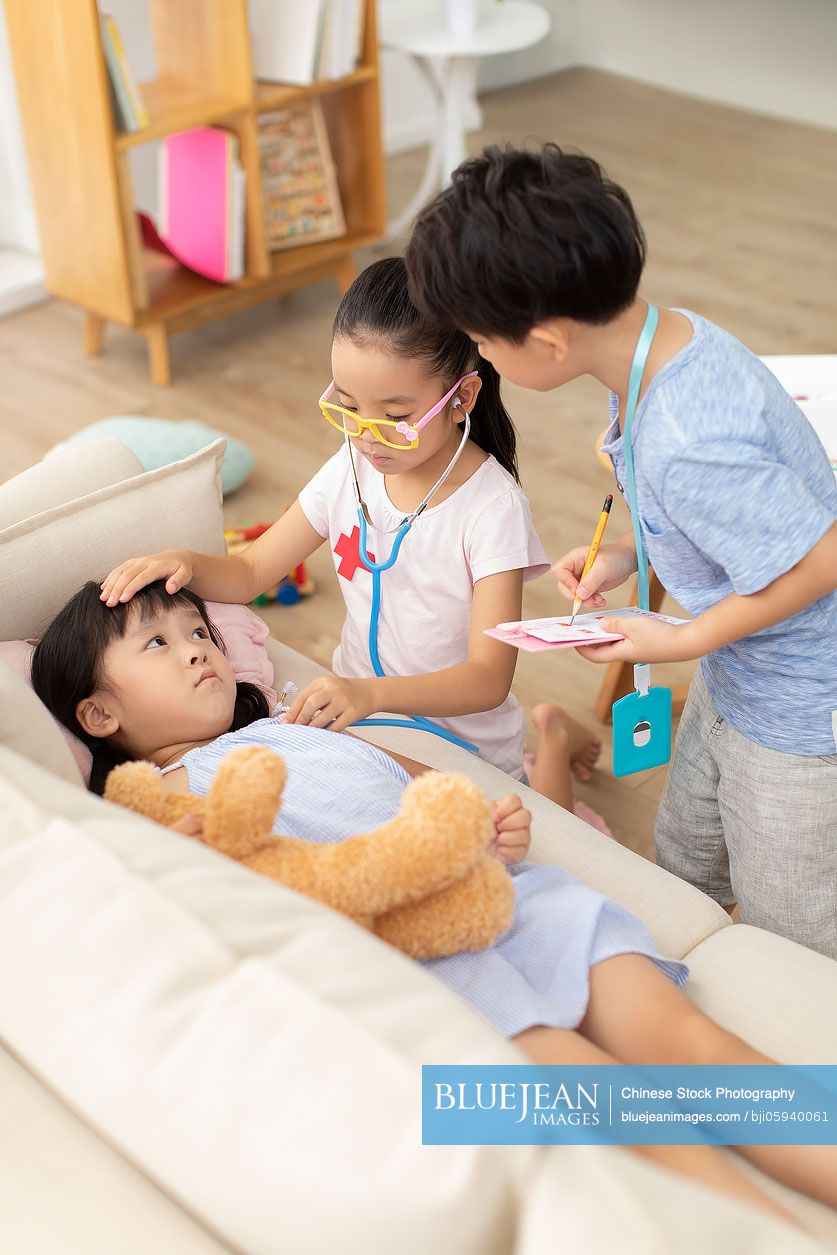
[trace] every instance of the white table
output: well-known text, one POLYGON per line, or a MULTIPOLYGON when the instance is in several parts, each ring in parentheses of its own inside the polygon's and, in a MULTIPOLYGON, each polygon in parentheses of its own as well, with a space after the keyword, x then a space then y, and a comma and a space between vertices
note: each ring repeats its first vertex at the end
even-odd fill
POLYGON ((784 388, 795 400, 814 428, 825 449, 837 478, 837 355, 772 355, 761 357, 762 361, 777 378, 784 388))
POLYGON ((459 37, 449 31, 444 20, 440 0, 401 0, 396 4, 382 6, 380 13, 380 43, 382 48, 400 52, 410 57, 425 77, 432 91, 436 111, 435 128, 425 169, 418 189, 406 209, 387 227, 387 238, 396 237, 407 227, 431 193, 445 185, 451 173, 465 158, 466 109, 471 101, 477 58, 517 51, 539 42, 549 30, 550 18, 546 10, 530 0, 508 0, 483 6, 480 12, 480 23, 473 34, 459 37))

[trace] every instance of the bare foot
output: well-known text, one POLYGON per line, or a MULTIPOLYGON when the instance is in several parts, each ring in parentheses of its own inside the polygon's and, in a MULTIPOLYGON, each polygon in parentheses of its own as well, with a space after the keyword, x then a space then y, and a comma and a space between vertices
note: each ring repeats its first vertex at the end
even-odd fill
POLYGON ((541 737, 565 738, 573 775, 580 781, 588 781, 601 753, 602 743, 598 736, 559 707, 550 703, 540 703, 532 709, 532 719, 541 737))

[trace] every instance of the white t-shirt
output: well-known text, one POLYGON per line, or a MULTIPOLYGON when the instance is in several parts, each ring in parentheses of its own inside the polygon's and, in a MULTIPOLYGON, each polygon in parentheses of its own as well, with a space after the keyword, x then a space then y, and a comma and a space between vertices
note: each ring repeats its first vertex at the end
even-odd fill
MULTIPOLYGON (((438 505, 429 505, 408 531, 394 566, 382 574, 378 646, 381 665, 387 675, 408 676, 438 671, 466 662, 474 583, 487 576, 523 568, 525 581, 537 578, 549 569, 546 554, 534 529, 528 499, 510 474, 490 455, 464 484, 438 505)), ((310 523, 329 542, 348 615, 332 663, 335 674, 362 679, 373 674, 368 642, 371 604, 371 574, 359 563, 359 526, 346 445, 317 472, 300 494, 299 502, 310 523)), ((510 694, 501 706, 487 712, 432 720, 478 746, 481 757, 518 778, 522 771, 524 720, 519 703, 510 694)), ((355 457, 361 492, 375 526, 368 529, 368 553, 374 561, 386 561, 403 515, 389 500, 383 476, 361 456, 355 457)))

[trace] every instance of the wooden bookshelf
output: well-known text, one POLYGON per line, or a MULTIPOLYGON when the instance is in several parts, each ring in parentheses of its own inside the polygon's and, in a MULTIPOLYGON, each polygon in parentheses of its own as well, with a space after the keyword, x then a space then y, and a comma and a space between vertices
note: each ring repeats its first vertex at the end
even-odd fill
POLYGON ((303 87, 253 80, 246 0, 148 0, 158 77, 140 85, 150 119, 149 126, 129 135, 116 131, 110 103, 96 0, 4 0, 48 291, 86 311, 85 352, 99 354, 108 321, 130 328, 147 338, 151 377, 160 385, 170 381, 169 336, 330 276, 345 290, 354 276, 353 251, 383 235, 385 215, 375 0, 365 0, 365 32, 362 59, 356 71, 344 79, 322 81, 303 87), (246 183, 246 273, 239 282, 221 285, 142 248, 131 183, 129 150, 184 129, 215 124, 236 132, 246 183), (347 226, 345 236, 275 252, 269 250, 263 221, 258 116, 316 96, 322 103, 347 226))

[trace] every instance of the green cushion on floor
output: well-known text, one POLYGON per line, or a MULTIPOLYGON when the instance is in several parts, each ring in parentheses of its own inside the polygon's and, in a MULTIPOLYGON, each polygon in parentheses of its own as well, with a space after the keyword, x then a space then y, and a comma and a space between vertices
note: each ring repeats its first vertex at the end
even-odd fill
POLYGON ((224 497, 233 492, 243 484, 253 469, 254 457, 250 450, 239 441, 198 421, 181 421, 135 416, 114 416, 93 423, 77 432, 50 452, 72 445, 113 437, 128 447, 137 457, 146 471, 153 470, 186 457, 222 436, 228 442, 222 465, 221 480, 224 497))

